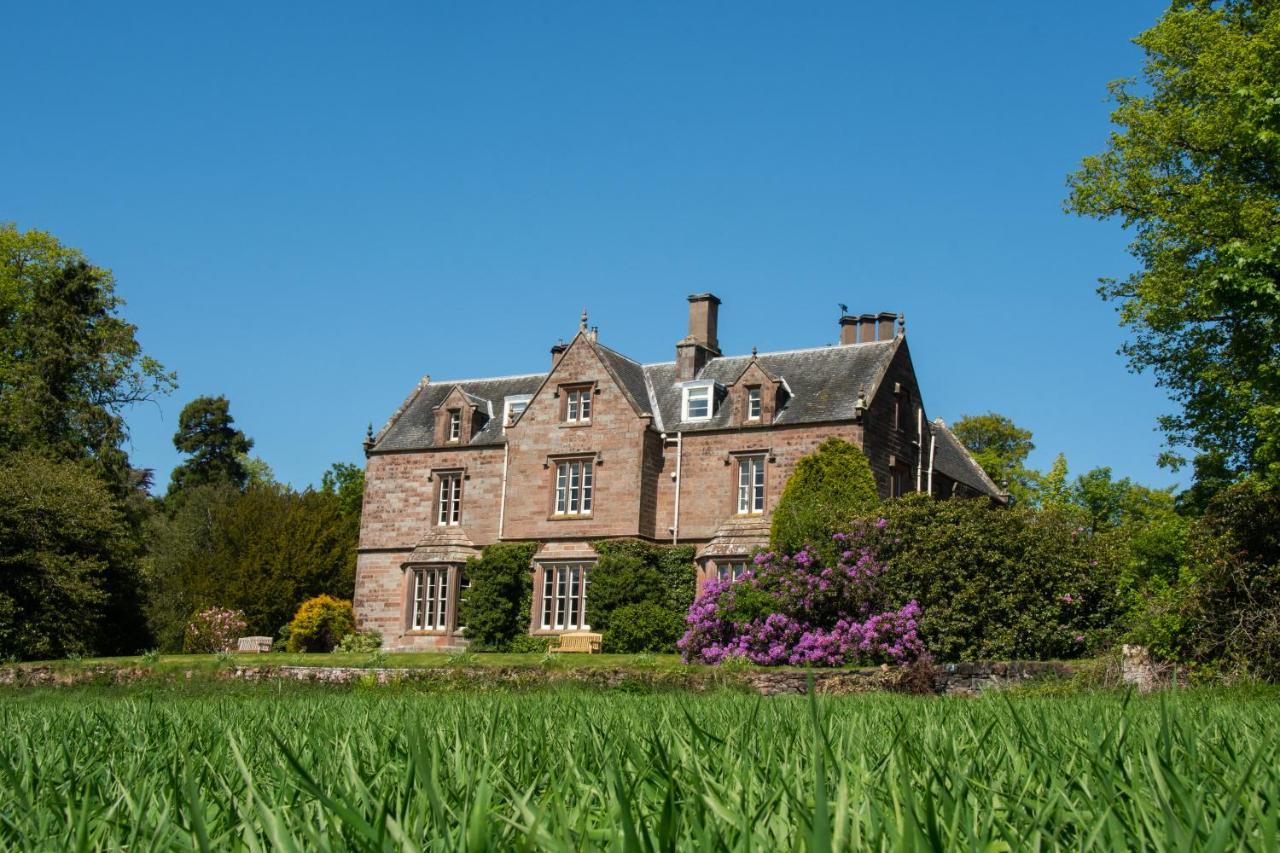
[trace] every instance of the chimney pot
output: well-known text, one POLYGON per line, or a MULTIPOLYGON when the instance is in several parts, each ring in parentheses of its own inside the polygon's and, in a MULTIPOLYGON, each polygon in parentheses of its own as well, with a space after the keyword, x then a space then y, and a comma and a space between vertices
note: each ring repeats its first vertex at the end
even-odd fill
POLYGON ((689 331, 687 336, 677 343, 677 377, 681 380, 692 379, 709 360, 720 355, 717 336, 718 310, 721 300, 712 293, 689 294, 689 331))
POLYGON ((882 312, 877 316, 878 326, 878 339, 882 341, 892 340, 895 335, 895 324, 898 316, 892 312, 882 312))
POLYGON ((551 355, 551 366, 553 370, 560 359, 567 349, 569 345, 565 342, 561 341, 551 347, 550 351, 551 355))
POLYGON ((876 317, 872 314, 863 314, 858 318, 859 332, 859 338, 861 343, 866 343, 876 341, 876 317))

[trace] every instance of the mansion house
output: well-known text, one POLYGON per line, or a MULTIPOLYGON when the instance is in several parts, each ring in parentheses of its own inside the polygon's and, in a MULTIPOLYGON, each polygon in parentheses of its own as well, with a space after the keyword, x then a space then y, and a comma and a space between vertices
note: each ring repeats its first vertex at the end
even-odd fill
POLYGON ((937 495, 1004 497, 942 421, 927 419, 900 316, 890 313, 840 317, 840 345, 733 356, 721 355, 717 337, 719 299, 711 294, 690 295, 688 335, 675 344, 675 360, 643 365, 602 344, 584 316, 573 340, 552 347, 549 371, 516 376, 444 381, 422 380, 384 426, 365 440, 367 464, 354 600, 359 630, 378 630, 387 649, 430 649, 464 645, 456 611, 467 586, 464 564, 488 544, 505 541, 539 542, 529 573, 532 601, 527 624, 532 635, 588 629, 585 615, 595 540, 620 537, 695 545, 698 579, 738 576, 754 550, 768 543, 770 514, 797 462, 830 435, 862 446, 884 498, 922 490, 937 495))

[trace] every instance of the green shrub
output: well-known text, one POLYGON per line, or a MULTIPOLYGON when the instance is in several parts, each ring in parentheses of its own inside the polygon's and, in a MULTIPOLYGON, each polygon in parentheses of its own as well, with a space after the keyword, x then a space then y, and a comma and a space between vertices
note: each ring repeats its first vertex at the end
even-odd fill
POLYGON ((587 599, 587 620, 594 630, 602 632, 606 650, 672 652, 683 629, 683 621, 694 598, 696 583, 693 547, 656 545, 633 539, 599 541, 592 543, 600 558, 591 571, 589 593, 587 599), (641 606, 650 625, 642 628, 618 625, 618 614, 641 606), (667 629, 672 625, 680 626, 673 632, 667 629), (632 635, 633 627, 641 633, 632 635))
POLYGON ((770 546, 777 551, 791 554, 807 545, 812 546, 826 564, 835 565, 837 553, 830 540, 832 532, 845 529, 853 519, 875 510, 881 503, 875 481, 865 454, 855 445, 834 436, 822 442, 816 450, 799 461, 793 474, 788 478, 773 515, 770 546))
POLYGON ((551 638, 544 636, 533 636, 526 633, 514 637, 508 645, 506 650, 512 653, 530 654, 528 653, 545 654, 549 649, 551 638))
POLYGON ((532 559, 538 547, 536 543, 500 543, 484 547, 481 557, 468 560, 465 570, 471 584, 460 614, 461 621, 466 625, 466 636, 476 650, 506 651, 517 637, 527 634, 530 615, 532 587, 531 576, 532 559))
POLYGON ((856 523, 868 531, 888 569, 879 581, 889 600, 916 600, 922 611, 917 627, 927 649, 940 660, 1071 658, 1110 644, 1119 607, 1114 587, 1118 555, 1110 539, 1089 535, 1077 514, 1069 511, 995 508, 981 500, 936 500, 926 495, 913 495, 885 504, 880 516, 869 516, 856 523))
POLYGON ((287 648, 291 652, 332 652, 341 639, 355 631, 355 619, 351 602, 326 595, 320 595, 303 602, 291 623, 287 648))
POLYGON ((341 653, 371 653, 381 649, 383 638, 380 632, 374 631, 348 633, 339 642, 333 651, 341 653))
POLYGON ((613 612, 610 627, 603 633, 603 651, 613 653, 665 652, 672 650, 685 629, 685 617, 655 602, 646 601, 621 606, 613 612))
POLYGON ((1173 616, 1174 654, 1185 660, 1252 677, 1280 682, 1280 492, 1251 481, 1225 489, 1210 501, 1204 517, 1192 527, 1190 562, 1170 597, 1175 603, 1173 616))

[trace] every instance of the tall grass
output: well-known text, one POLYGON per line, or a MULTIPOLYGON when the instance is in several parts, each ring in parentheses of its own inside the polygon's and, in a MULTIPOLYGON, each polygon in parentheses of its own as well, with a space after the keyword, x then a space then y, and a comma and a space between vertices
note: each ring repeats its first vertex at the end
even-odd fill
POLYGON ((484 694, 212 687, 202 693, 76 690, 0 694, 0 847, 7 849, 273 849, 448 850, 517 849, 722 850, 1142 848, 1163 850, 1276 849, 1280 841, 1280 705, 1272 695, 1196 693, 1142 699, 1111 695, 940 700, 882 695, 836 698, 600 694, 567 690, 520 694, 484 694))

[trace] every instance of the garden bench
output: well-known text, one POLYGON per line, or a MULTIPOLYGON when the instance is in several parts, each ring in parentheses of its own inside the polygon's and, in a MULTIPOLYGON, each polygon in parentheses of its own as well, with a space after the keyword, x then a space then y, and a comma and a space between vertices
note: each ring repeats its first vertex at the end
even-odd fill
POLYGON ((598 633, 586 632, 573 632, 559 635, 556 639, 558 641, 549 648, 549 652, 560 653, 566 652, 575 653, 600 653, 602 643, 602 635, 598 633))
POLYGON ((273 640, 271 637, 261 636, 250 636, 238 638, 237 651, 243 653, 267 653, 271 651, 273 640))

